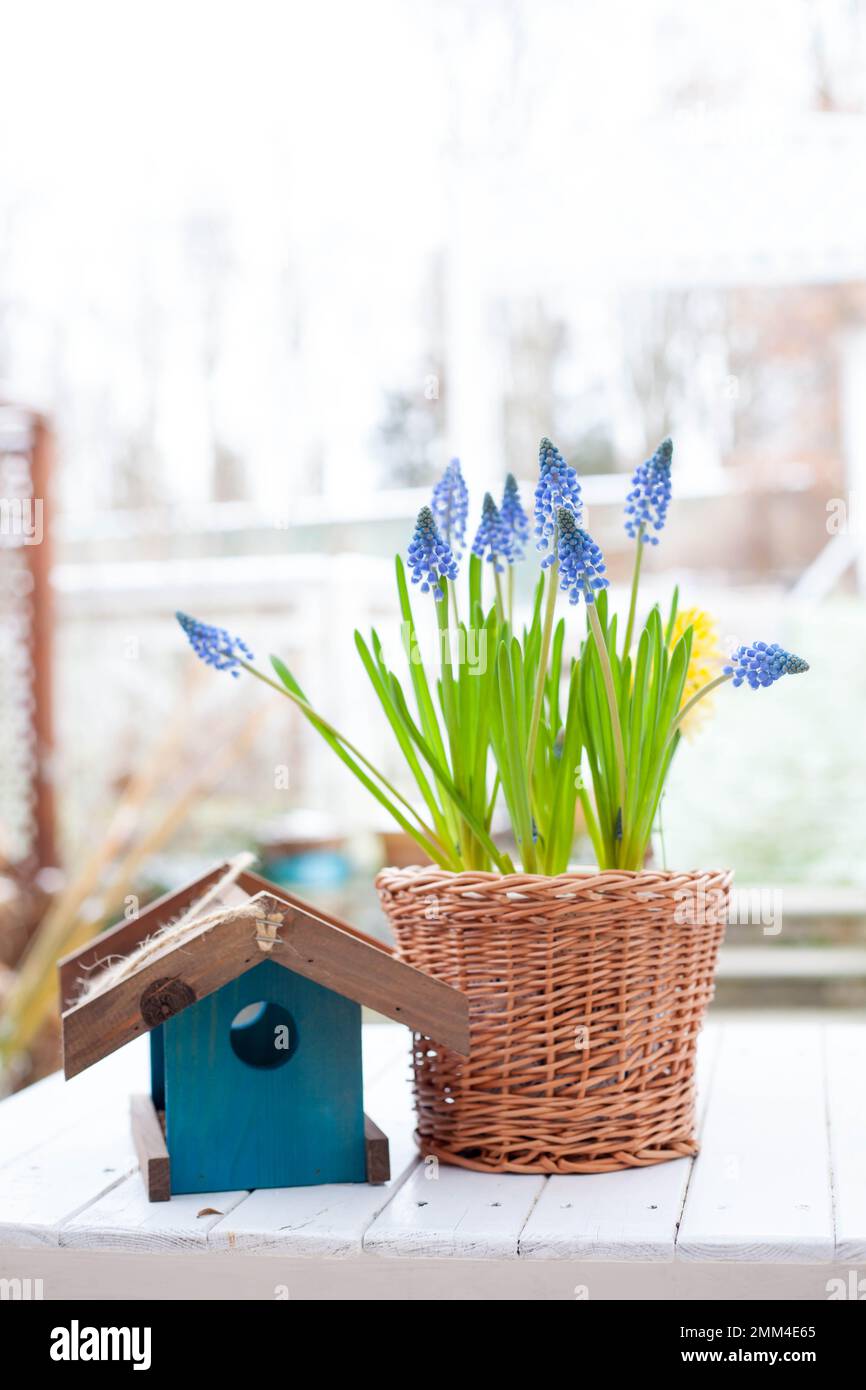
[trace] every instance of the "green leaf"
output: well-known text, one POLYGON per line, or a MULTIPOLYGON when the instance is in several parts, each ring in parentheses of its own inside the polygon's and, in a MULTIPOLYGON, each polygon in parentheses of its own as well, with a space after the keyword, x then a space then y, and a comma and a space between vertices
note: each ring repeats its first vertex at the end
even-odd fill
POLYGON ((406 730, 388 685, 390 680, 400 685, 396 677, 384 665, 379 639, 374 630, 371 639, 378 658, 378 665, 371 655, 360 633, 356 630, 354 636, 356 648, 405 759, 433 819, 437 834, 445 845, 449 839, 449 830, 439 804, 418 760, 411 738, 406 730))
POLYGON ((510 862, 497 847, 488 832, 483 822, 475 813, 454 783, 445 768, 440 764, 411 717, 399 692, 399 688, 395 687, 392 693, 410 734, 435 776, 451 799, 456 810, 502 872, 509 871, 502 866, 510 862))
POLYGON ((437 842, 432 831, 423 825, 413 808, 407 807, 420 823, 416 826, 406 817, 383 788, 374 781, 375 776, 390 792, 395 790, 371 764, 367 763, 369 773, 353 755, 340 735, 312 710, 301 688, 284 663, 278 657, 270 656, 271 664, 286 689, 307 719, 341 760, 353 773, 357 779, 391 815, 404 831, 414 839, 430 858, 444 868, 454 868, 454 862, 443 845, 437 842))
POLYGON ((671 644, 673 633, 678 611, 679 593, 679 586, 675 586, 672 597, 668 620, 665 632, 665 645, 669 648, 671 644))

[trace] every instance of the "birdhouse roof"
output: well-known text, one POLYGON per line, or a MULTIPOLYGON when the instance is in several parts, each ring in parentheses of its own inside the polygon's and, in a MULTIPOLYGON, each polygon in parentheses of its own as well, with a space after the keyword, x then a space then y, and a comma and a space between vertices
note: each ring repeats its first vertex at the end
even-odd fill
POLYGON ((214 925, 212 910, 199 927, 194 919, 179 938, 167 930, 163 940, 153 937, 197 904, 226 875, 229 865, 224 864, 153 903, 132 920, 124 921, 59 962, 64 1073, 69 1078, 267 959, 393 1019, 466 1056, 469 1048, 468 1001, 462 992, 399 960, 389 946, 304 902, 250 871, 236 874, 231 897, 214 925), (99 974, 120 958, 130 958, 120 979, 106 973, 104 988, 99 988, 99 974), (95 981, 86 992, 82 995, 82 980, 95 981))

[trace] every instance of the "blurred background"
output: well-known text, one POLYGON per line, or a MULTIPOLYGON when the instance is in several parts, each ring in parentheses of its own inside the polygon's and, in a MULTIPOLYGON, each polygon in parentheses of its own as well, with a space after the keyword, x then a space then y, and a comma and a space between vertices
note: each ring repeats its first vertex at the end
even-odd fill
MULTIPOLYGON (((621 605, 633 554, 621 521, 630 472, 667 432, 674 436, 674 508, 661 545, 647 556, 643 595, 712 612, 726 644, 776 639, 811 661, 810 676, 769 694, 724 690, 707 725, 680 751, 664 802, 657 860, 675 866, 734 864, 741 888, 771 895, 780 932, 752 918, 731 929, 720 976, 719 1005, 866 1005, 866 750, 866 5, 859 0, 608 0, 469 0, 149 5, 4 4, 0 148, 0 980, 15 1026, 3 1056, 13 1085, 55 1065, 52 959, 101 926, 239 849, 254 848, 267 873, 381 934, 372 872, 407 853, 354 780, 276 695, 198 667, 171 615, 178 607, 243 635, 259 657, 280 653, 319 708, 398 780, 401 760, 377 714, 351 640, 355 626, 399 638, 392 565, 445 462, 458 454, 471 491, 470 533, 484 492, 513 470, 529 508, 543 433, 576 465, 621 605)), ((525 606, 538 572, 530 557, 517 582, 525 606)))

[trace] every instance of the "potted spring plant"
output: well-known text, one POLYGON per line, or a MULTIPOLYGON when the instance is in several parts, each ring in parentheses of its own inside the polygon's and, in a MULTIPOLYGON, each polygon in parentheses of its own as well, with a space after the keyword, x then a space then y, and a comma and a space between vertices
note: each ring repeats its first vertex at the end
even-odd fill
POLYGON ((471 1054, 467 1060, 418 1037, 413 1052, 421 1151, 470 1168, 521 1172, 601 1172, 694 1154, 694 1067, 696 1040, 710 996, 731 878, 729 870, 675 872, 644 867, 661 795, 684 732, 714 690, 727 683, 759 689, 809 668, 779 645, 756 641, 717 661, 715 627, 697 610, 680 611, 676 590, 666 615, 657 606, 638 624, 639 583, 645 546, 657 545, 671 499, 672 443, 667 439, 634 473, 625 508, 625 526, 635 545, 633 579, 624 623, 610 610, 602 551, 582 525, 582 490, 576 472, 547 438, 541 443, 534 511, 535 542, 543 557, 530 622, 518 632, 513 621, 513 575, 530 541, 530 523, 511 475, 499 506, 488 493, 467 561, 467 488, 454 459, 418 517, 405 562, 397 556, 396 573, 407 679, 393 670, 378 634, 355 634, 356 649, 416 788, 409 798, 312 704, 282 660, 271 656, 272 674, 259 670, 241 639, 179 613, 178 618, 196 652, 217 669, 249 673, 291 699, 334 752, 423 851, 428 867, 383 870, 376 883, 402 958, 463 990, 470 999, 471 1054), (434 670, 421 657, 410 590, 413 583, 435 610, 438 651, 434 670), (555 611, 562 594, 587 615, 584 639, 569 652, 564 618, 555 611), (577 816, 581 814, 598 863, 593 869, 569 868, 577 816), (491 831, 498 805, 506 810, 515 849, 509 853, 491 831), (460 594, 460 567, 469 581, 460 594))

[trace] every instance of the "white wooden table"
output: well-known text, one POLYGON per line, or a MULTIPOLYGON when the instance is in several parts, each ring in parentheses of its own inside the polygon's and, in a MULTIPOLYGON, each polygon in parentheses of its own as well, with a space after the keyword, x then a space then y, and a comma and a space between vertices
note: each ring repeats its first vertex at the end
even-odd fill
POLYGON ((366 1109, 390 1135, 393 1181, 385 1187, 347 1185, 183 1196, 155 1205, 145 1200, 129 1135, 128 1094, 146 1088, 146 1054, 138 1041, 68 1084, 56 1075, 0 1104, 0 1278, 36 1281, 44 1298, 443 1299, 828 1298, 828 1280, 866 1277, 866 1022, 768 1017, 712 1022, 701 1038, 699 1097, 703 1150, 698 1158, 607 1175, 551 1177, 485 1175, 419 1163, 413 1144, 407 1032, 393 1025, 365 1028, 366 1109))

